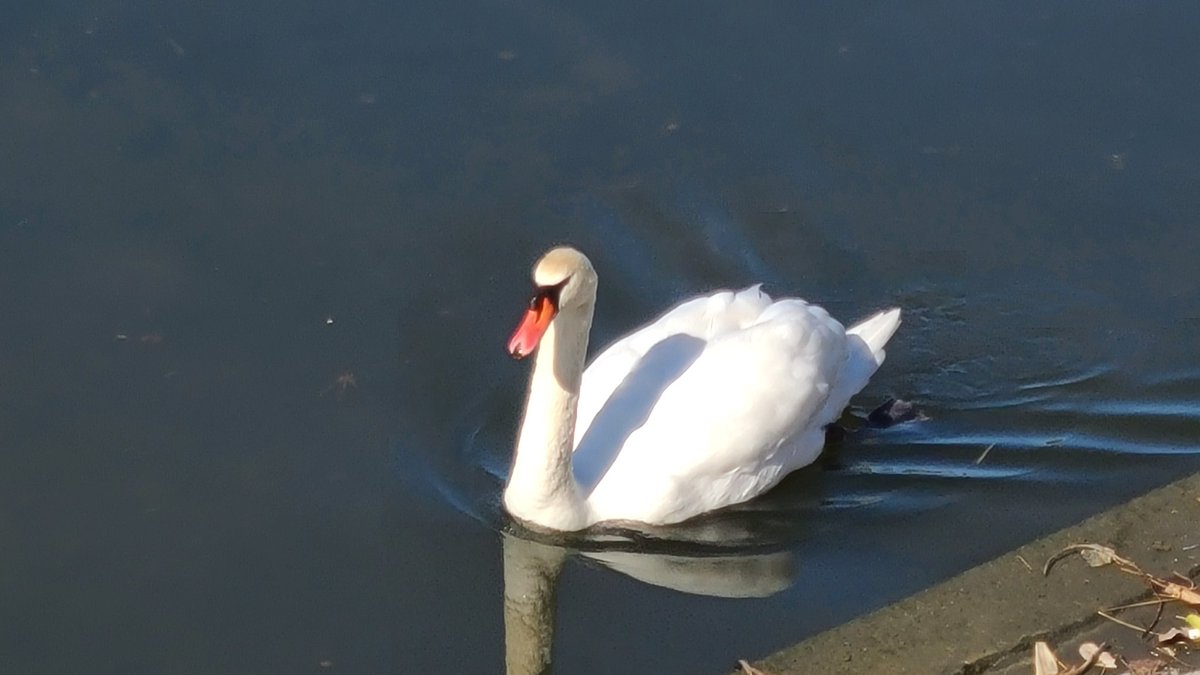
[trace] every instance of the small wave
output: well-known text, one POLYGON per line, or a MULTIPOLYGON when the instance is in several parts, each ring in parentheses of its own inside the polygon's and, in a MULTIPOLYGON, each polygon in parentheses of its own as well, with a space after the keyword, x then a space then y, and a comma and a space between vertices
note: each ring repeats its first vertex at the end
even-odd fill
POLYGON ((743 223, 734 217, 725 209, 702 197, 696 191, 687 191, 677 199, 677 208, 682 211, 684 220, 695 225, 710 254, 723 258, 731 263, 748 281, 781 284, 786 280, 765 261, 758 252, 743 223))
POLYGON ((1107 417, 1131 417, 1144 418, 1148 417, 1177 418, 1200 420, 1200 400, 1169 401, 1165 400, 1130 400, 1108 399, 1091 401, 1048 400, 1039 406, 1042 410, 1106 416, 1107 417))
POLYGON ((835 512, 842 511, 878 513, 890 516, 915 513, 942 507, 954 501, 953 497, 945 494, 911 489, 907 487, 871 492, 848 492, 823 500, 822 509, 835 512))
POLYGON ((1200 454, 1200 438, 1194 443, 1177 443, 1120 437, 1109 434, 1096 434, 1076 432, 1049 433, 1025 432, 998 434, 977 433, 950 435, 922 439, 925 444, 954 446, 969 445, 979 447, 991 446, 1013 450, 1026 450, 1042 448, 1055 448, 1062 453, 1080 450, 1111 453, 1123 453, 1137 455, 1165 455, 1200 454))
POLYGON ((1026 477, 1036 472, 1032 467, 977 464, 973 463, 943 463, 915 460, 906 461, 900 460, 889 460, 885 461, 859 461, 846 466, 843 470, 851 474, 903 476, 914 476, 955 479, 1014 479, 1026 477))
POLYGON ((1041 379, 1037 379, 1018 385, 1017 390, 1022 391, 1053 389, 1058 389, 1090 383, 1097 379, 1108 375, 1114 371, 1110 365, 1097 365, 1090 368, 1053 377, 1041 379))

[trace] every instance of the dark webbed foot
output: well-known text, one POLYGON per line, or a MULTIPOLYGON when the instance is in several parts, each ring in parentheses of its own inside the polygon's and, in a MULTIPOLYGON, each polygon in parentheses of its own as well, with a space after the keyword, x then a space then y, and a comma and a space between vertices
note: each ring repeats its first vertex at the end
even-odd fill
POLYGON ((868 425, 874 428, 887 428, 899 424, 911 421, 919 421, 929 419, 917 409, 916 405, 910 402, 894 398, 890 398, 870 413, 867 419, 868 425))

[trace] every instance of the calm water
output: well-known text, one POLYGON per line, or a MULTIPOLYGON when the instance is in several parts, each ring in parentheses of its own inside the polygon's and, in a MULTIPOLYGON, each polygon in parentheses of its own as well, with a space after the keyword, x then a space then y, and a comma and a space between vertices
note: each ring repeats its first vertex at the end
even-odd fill
POLYGON ((1018 543, 1200 467, 1200 91, 1195 82, 1200 6, 1151 3, 832 3, 341 2, 16 1, 0 12, 0 670, 17 673, 484 673, 537 670, 551 641, 554 673, 716 673, 916 591, 1018 543), (918 401, 930 420, 852 436, 764 500, 680 531, 547 545, 512 535, 497 505, 528 371, 502 351, 526 298, 528 265, 542 249, 567 240, 589 252, 603 280, 593 345, 601 345, 689 294, 764 280, 770 291, 818 300, 847 322, 894 303, 907 312, 884 367, 856 403, 859 414, 891 394, 918 401))

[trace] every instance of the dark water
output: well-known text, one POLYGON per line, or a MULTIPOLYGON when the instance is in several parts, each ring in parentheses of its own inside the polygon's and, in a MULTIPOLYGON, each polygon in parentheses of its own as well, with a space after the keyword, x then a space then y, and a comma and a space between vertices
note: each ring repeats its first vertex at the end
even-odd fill
POLYGON ((736 3, 144 2, 21 2, 0 11, 0 670, 24 673, 485 673, 538 664, 552 624, 554 672, 717 672, 916 591, 1018 543, 1200 467, 1200 148, 1195 5, 1150 3, 736 3), (589 252, 603 279, 593 344, 601 345, 689 294, 763 280, 772 292, 803 295, 848 321, 893 303, 906 311, 886 364, 857 403, 859 413, 891 394, 919 401, 930 421, 855 435, 764 500, 686 530, 693 544, 622 538, 555 548, 504 537, 497 503, 527 375, 501 349, 526 299, 528 265, 542 249, 567 240, 589 252), (557 594, 509 604, 509 646, 505 644, 505 564, 510 588, 557 579, 557 594))

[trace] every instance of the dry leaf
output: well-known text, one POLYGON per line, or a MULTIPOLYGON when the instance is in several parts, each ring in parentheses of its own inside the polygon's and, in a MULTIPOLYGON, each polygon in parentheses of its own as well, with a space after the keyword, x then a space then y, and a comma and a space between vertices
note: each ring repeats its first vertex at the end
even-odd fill
POLYGON ((1142 573, 1139 567, 1131 561, 1121 557, 1111 547, 1094 544, 1076 544, 1067 547, 1058 552, 1047 561, 1043 569, 1043 574, 1048 575, 1052 567, 1060 560, 1074 553, 1078 553, 1090 567, 1098 567, 1111 564, 1115 564, 1125 571, 1137 574, 1142 573))
POLYGON ((739 664, 743 675, 767 675, 765 672, 758 669, 751 665, 745 660, 739 660, 739 664))
POLYGON ((1185 644, 1192 641, 1190 637, 1187 629, 1177 628, 1173 628, 1162 633, 1155 634, 1156 638, 1156 645, 1160 647, 1182 643, 1185 644))
POLYGON ((1113 563, 1117 556, 1114 550, 1108 547, 1097 547, 1080 550, 1080 555, 1090 567, 1101 567, 1113 563))
POLYGON ((1154 578, 1150 581, 1155 587, 1160 596, 1179 601, 1200 609, 1200 592, 1192 588, 1187 587, 1175 582, 1168 582, 1158 578, 1154 578))
MULTIPOLYGON (((1093 666, 1097 665, 1098 661, 1104 657, 1109 656, 1107 652, 1108 648, 1108 644, 1102 643, 1095 648, 1082 664, 1073 667, 1062 673, 1062 675, 1081 675, 1089 671, 1093 666)), ((1115 659, 1113 662, 1115 668, 1115 659)))
POLYGON ((1058 662, 1053 652, 1045 641, 1037 641, 1034 646, 1033 664, 1034 666, 1034 675, 1058 675, 1059 671, 1058 662))
POLYGON ((1079 646, 1078 651, 1081 657, 1087 661, 1092 661, 1101 668, 1106 669, 1114 669, 1118 666, 1115 657, 1111 654, 1105 651, 1101 651, 1101 647, 1095 643, 1091 642, 1085 642, 1079 646))
POLYGON ((1128 662, 1129 675, 1158 675, 1166 664, 1163 660, 1151 658, 1141 659, 1128 662))

